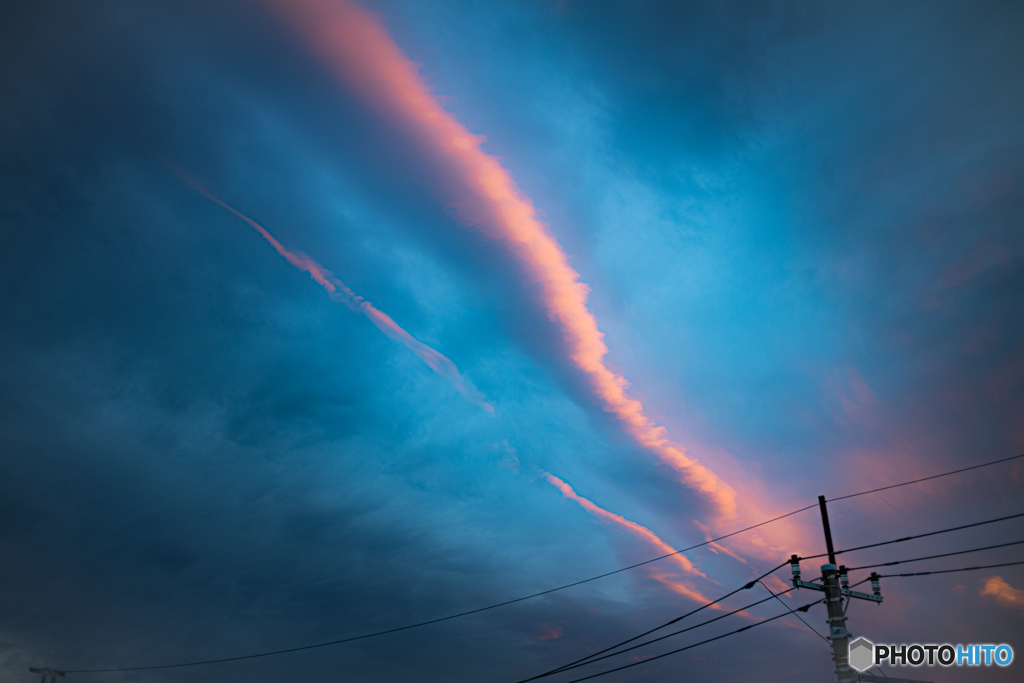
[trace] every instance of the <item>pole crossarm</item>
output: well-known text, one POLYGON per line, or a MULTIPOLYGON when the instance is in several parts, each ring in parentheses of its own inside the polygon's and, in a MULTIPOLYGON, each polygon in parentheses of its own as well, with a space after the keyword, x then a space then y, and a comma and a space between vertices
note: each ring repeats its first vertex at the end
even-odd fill
MULTIPOLYGON (((880 595, 875 595, 863 593, 846 588, 841 588, 840 591, 843 596, 865 600, 873 601, 880 604, 884 598, 880 595)), ((805 581, 798 579, 794 579, 793 585, 798 588, 806 588, 823 592, 826 591, 825 587, 819 584, 805 581)))

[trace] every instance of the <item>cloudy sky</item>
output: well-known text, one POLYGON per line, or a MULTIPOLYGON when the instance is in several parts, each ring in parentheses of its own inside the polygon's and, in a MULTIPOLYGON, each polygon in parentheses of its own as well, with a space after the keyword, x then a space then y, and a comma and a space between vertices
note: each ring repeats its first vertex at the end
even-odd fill
MULTIPOLYGON (((1024 453, 1024 7, 1017 3, 824 3, 330 0, 34 1, 0 8, 0 575, 0 681, 34 680, 26 668, 111 669, 233 657, 359 636, 511 600, 631 565, 829 498, 1024 453)), ((823 552, 819 514, 811 510, 710 546, 531 600, 395 634, 285 655, 187 668, 70 675, 73 681, 518 681, 574 660, 695 608, 798 554, 823 552)), ((884 605, 852 604, 849 628, 878 642, 1009 643, 1024 654, 1024 566, 883 581, 884 605)), ((844 548, 1024 512, 1024 459, 830 505, 836 544, 844 548)), ((750 631, 600 680, 820 681, 834 675, 829 646, 789 616, 750 631)), ((1024 540, 1019 519, 844 556, 853 566, 1024 540)), ((704 628, 581 670, 583 676, 696 642, 784 612, 773 600, 704 628)), ((1022 545, 908 565, 917 572, 1024 560, 1022 545)), ((940 682, 963 680, 964 670, 888 668, 885 673, 940 682)), ((1023 661, 970 672, 971 680, 1018 681, 1023 661)), ((760 585, 725 602, 730 610, 770 596, 760 585)), ((782 599, 794 608, 819 596, 805 590, 782 599)), ((820 633, 827 630, 820 605, 805 617, 820 633)), ((785 591, 786 568, 768 586, 785 591)))

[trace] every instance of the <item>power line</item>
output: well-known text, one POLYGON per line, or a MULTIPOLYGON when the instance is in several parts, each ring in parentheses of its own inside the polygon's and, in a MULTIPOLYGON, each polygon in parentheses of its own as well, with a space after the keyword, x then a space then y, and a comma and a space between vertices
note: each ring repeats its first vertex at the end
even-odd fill
POLYGON ((177 668, 252 659, 313 649, 351 642, 416 628, 482 612, 538 597, 619 573, 669 557, 683 553, 788 517, 816 506, 811 505, 740 530, 652 559, 579 581, 507 601, 431 620, 357 636, 304 646, 254 654, 173 664, 97 669, 68 670, 67 673, 91 673, 151 670, 177 668))
POLYGON ((788 564, 787 560, 744 585, 724 595, 717 599, 704 604, 680 616, 628 639, 557 668, 519 682, 524 683, 556 673, 566 669, 573 668, 610 651, 618 648, 680 621, 696 613, 723 601, 740 591, 752 588, 758 581, 788 564))
MULTIPOLYGON (((538 678, 586 666, 605 659, 623 654, 631 651, 699 628, 772 600, 773 595, 750 604, 733 610, 699 624, 666 634, 639 644, 586 661, 580 660, 580 663, 565 666, 536 677, 538 678)), ((791 588, 777 595, 782 596, 797 589, 791 588)))
POLYGON ((847 571, 852 571, 879 567, 899 565, 900 564, 965 554, 1004 547, 1022 544, 1024 540, 1018 540, 1018 541, 954 552, 890 562, 847 568, 847 571))
MULTIPOLYGON (((853 683, 864 678, 856 672, 863 668, 854 662, 863 659, 863 653, 854 653, 854 643, 849 642, 852 636, 846 626, 848 608, 853 599, 872 601, 879 605, 883 600, 880 584, 880 576, 873 571, 868 579, 872 585, 872 595, 850 589, 846 567, 836 567, 836 555, 844 552, 886 545, 958 530, 973 528, 986 524, 1022 517, 1021 513, 883 542, 865 545, 835 553, 825 496, 818 496, 828 560, 822 567, 823 586, 801 580, 800 559, 797 555, 790 556, 794 587, 820 590, 825 593, 830 635, 829 641, 832 649, 836 676, 839 683, 853 683), (846 607, 843 606, 843 597, 847 597, 846 607)), ((1020 565, 1024 565, 1024 561, 950 570, 939 570, 887 576, 918 576, 1020 565)))
POLYGON ((879 578, 910 577, 961 572, 1004 567, 1020 565, 1024 564, 1024 560, 1015 562, 988 565, 946 570, 938 570, 914 573, 894 574, 888 575, 884 574, 879 576, 879 578))
MULTIPOLYGON (((588 578, 525 596, 438 618, 394 628, 310 645, 253 654, 181 663, 149 666, 74 670, 66 673, 91 673, 167 669, 246 660, 313 649, 352 642, 430 625, 494 609, 539 597, 621 573, 730 538, 737 535, 803 512, 818 506, 813 504, 715 538, 657 557, 588 578)), ((930 480, 1021 458, 1024 454, 988 462, 919 479, 848 495, 833 500, 839 500, 930 480)))
MULTIPOLYGON (((687 646, 612 669, 573 680, 566 683, 577 683, 640 665, 646 664, 654 660, 666 657, 675 654, 718 640, 749 630, 788 615, 787 611, 761 621, 721 635, 687 646)), ((823 602, 824 598, 797 608, 801 611, 804 611, 812 606, 823 602)))
POLYGON ((964 472, 1018 459, 1024 457, 1024 453, 1013 456, 984 463, 927 477, 905 482, 882 487, 866 491, 851 494, 831 499, 830 502, 833 502, 859 496, 865 495, 903 486, 914 484, 950 475, 964 472))
MULTIPOLYGON (((876 547, 903 542, 950 532, 989 524, 1016 518, 1024 517, 1024 513, 1016 514, 975 523, 935 531, 877 543, 869 544, 837 551, 833 554, 836 555, 876 547)), ((827 556, 827 552, 822 554, 803 557, 799 559, 813 559, 827 556)))
POLYGON ((758 581, 770 594, 774 598, 794 616, 795 616, 810 630, 828 644, 830 641, 824 636, 823 636, 809 624, 795 611, 790 608, 783 602, 779 596, 789 592, 790 589, 781 594, 776 594, 762 581, 758 581))

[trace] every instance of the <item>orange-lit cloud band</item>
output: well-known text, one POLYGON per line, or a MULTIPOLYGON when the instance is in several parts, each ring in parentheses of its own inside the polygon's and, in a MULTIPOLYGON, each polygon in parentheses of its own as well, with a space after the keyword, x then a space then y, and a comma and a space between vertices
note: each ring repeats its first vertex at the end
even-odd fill
POLYGON ((604 361, 607 349, 597 323, 586 304, 589 288, 569 264, 565 253, 537 217, 533 206, 498 161, 479 149, 483 139, 469 132, 434 99, 414 65, 391 39, 379 20, 347 0, 270 0, 348 90, 408 134, 418 150, 444 171, 445 194, 463 222, 501 242, 513 255, 532 289, 536 289, 550 320, 559 327, 570 358, 591 393, 639 446, 677 470, 684 483, 699 492, 723 520, 736 517, 736 496, 732 488, 695 459, 688 456, 682 446, 668 439, 664 428, 656 425, 645 413, 641 403, 627 394, 627 380, 608 369, 604 361))
MULTIPOLYGON (((586 511, 605 522, 624 529, 653 547, 661 554, 666 555, 676 553, 675 549, 658 537, 655 533, 643 526, 602 508, 588 499, 578 495, 570 485, 556 476, 545 472, 544 477, 561 492, 564 497, 577 503, 586 511)), ((698 602, 708 602, 708 599, 687 582, 679 581, 677 576, 653 569, 649 575, 670 589, 688 598, 698 602)), ((707 578, 705 574, 698 570, 685 555, 678 553, 667 559, 673 562, 687 574, 707 578)))
POLYGON ((1024 591, 1014 588, 1009 584, 1000 576, 994 576, 986 579, 983 588, 978 595, 985 597, 992 597, 998 603, 1007 607, 1020 609, 1024 610, 1024 591))
POLYGON ((386 314, 352 291, 330 271, 305 254, 288 250, 261 225, 212 194, 188 175, 178 171, 182 179, 198 192, 244 221, 254 229, 283 257, 295 267, 309 274, 311 278, 325 289, 333 300, 346 305, 352 310, 363 314, 376 326, 390 338, 404 345, 411 350, 432 369, 453 385, 467 400, 493 414, 494 409, 468 379, 462 376, 453 362, 437 351, 414 338, 386 314))

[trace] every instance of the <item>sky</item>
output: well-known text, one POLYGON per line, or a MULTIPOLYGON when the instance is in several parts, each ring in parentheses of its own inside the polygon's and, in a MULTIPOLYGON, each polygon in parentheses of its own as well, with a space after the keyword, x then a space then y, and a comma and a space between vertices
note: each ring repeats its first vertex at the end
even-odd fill
MULTIPOLYGON (((1024 7, 1017 3, 620 2, 590 1, 231 0, 142 2, 41 0, 0 7, 0 557, 0 681, 33 681, 29 666, 75 670, 142 667, 240 656, 343 639, 485 607, 603 574, 829 499, 1024 453, 1024 7)), ((735 589, 790 557, 824 552, 820 515, 815 508, 693 551, 507 606, 397 633, 283 655, 185 668, 68 675, 73 681, 223 682, 331 678, 360 681, 521 681, 630 637, 735 589)), ((1024 656, 1024 565, 882 581, 883 604, 851 604, 849 630, 877 642, 1008 643, 1024 656)), ((1024 459, 828 504, 836 546, 852 547, 1024 512, 1024 459)), ((755 629, 599 680, 820 681, 834 676, 830 649, 808 626, 787 616, 755 629)), ((857 566, 1024 540, 1024 522, 1017 519, 846 555, 857 566)), ((786 611, 775 601, 585 670, 593 673, 725 633, 786 611)), ((885 674, 935 681, 1020 681, 1023 658, 1006 669, 887 668, 885 674)), ((910 572, 1024 560, 1023 545, 906 565, 910 572)), ((771 596, 760 585, 729 599, 713 616, 771 596)), ((804 589, 780 599, 792 608, 820 597, 804 589)), ((804 616, 811 628, 828 630, 820 604, 804 616)), ((803 561, 805 578, 816 576, 822 559, 803 561)), ((785 591, 786 566, 766 585, 785 591)))

